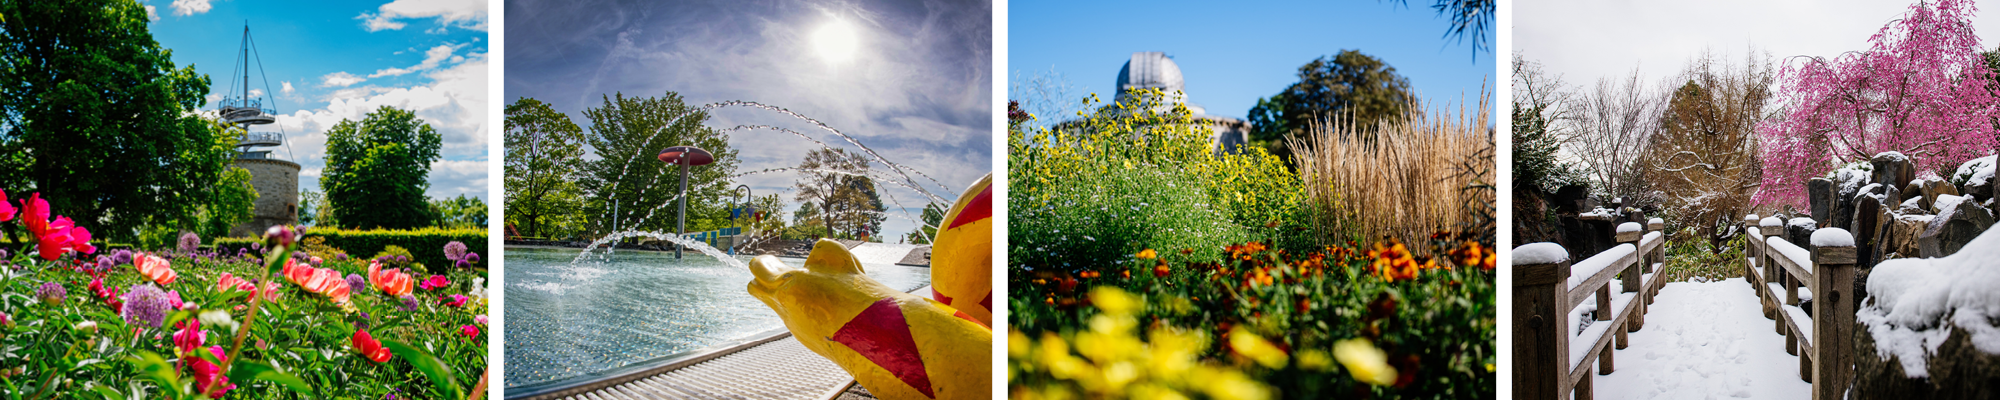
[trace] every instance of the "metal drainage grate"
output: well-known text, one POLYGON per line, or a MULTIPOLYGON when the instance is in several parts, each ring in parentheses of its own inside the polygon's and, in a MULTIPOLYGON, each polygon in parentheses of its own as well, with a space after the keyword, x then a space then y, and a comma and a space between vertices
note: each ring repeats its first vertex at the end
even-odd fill
POLYGON ((826 399, 834 396, 853 382, 853 378, 838 366, 806 348, 795 338, 787 337, 745 350, 654 376, 569 397, 579 400, 648 399, 826 399))

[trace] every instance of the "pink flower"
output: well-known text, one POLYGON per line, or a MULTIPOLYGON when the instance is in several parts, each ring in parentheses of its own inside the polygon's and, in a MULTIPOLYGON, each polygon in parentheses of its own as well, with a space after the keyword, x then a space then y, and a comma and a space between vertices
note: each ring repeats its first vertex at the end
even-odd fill
POLYGON ((4 222, 12 219, 16 215, 18 211, 7 199, 4 191, 0 191, 0 222, 4 222))
POLYGON ((243 291, 256 291, 257 289, 255 285, 239 277, 233 276, 231 273, 225 272, 218 278, 216 291, 221 292, 225 292, 232 289, 243 291))
POLYGON ((452 307, 461 307, 465 305, 469 299, 467 296, 459 295, 455 295, 448 296, 451 300, 445 304, 452 307))
POLYGON ((479 329, 472 325, 462 325, 461 328, 462 334, 470 339, 476 339, 479 333, 479 329))
POLYGON ((69 246, 74 250, 86 254, 94 254, 97 249, 88 242, 92 239, 89 231, 82 227, 75 227, 70 229, 69 234, 70 238, 69 246))
POLYGON ((31 193, 31 197, 23 202, 23 212, 21 215, 23 225, 31 232, 39 236, 42 231, 46 230, 49 223, 50 211, 50 207, 48 203, 40 198, 38 193, 31 193))
POLYGON ((173 337, 177 352, 184 356, 189 352, 193 351, 201 347, 205 342, 205 332, 202 331, 199 320, 192 319, 187 322, 182 323, 182 329, 175 333, 173 337))
POLYGON ((178 309, 182 308, 184 301, 178 293, 177 291, 167 291, 167 298, 170 309, 178 309))
POLYGON ((135 266, 141 274, 155 281, 163 286, 177 279, 177 275, 171 268, 171 264, 167 259, 151 254, 146 255, 135 258, 134 262, 135 266))
MULTIPOLYGON (((183 357, 183 361, 192 371, 191 375, 195 378, 197 389, 211 398, 219 398, 228 391, 234 389, 236 385, 229 383, 227 377, 222 375, 220 367, 198 356, 191 354, 183 357)), ((217 361, 226 362, 227 358, 221 346, 210 346, 208 349, 217 361)))
POLYGON ((474 317, 474 322, 479 325, 486 325, 488 320, 487 316, 483 315, 479 315, 474 317))
POLYGON ((424 281, 418 286, 425 290, 436 290, 447 286, 451 283, 447 278, 441 275, 434 275, 424 281))
POLYGON ((366 358, 377 363, 388 361, 391 357, 391 352, 364 330, 357 330, 352 339, 353 347, 366 358))

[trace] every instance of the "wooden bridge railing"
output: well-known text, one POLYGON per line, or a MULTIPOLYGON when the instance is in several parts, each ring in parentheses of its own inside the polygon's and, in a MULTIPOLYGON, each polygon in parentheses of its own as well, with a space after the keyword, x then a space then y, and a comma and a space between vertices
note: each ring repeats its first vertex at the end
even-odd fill
POLYGON ((1550 243, 1529 244, 1515 249, 1516 257, 1531 246, 1565 255, 1552 262, 1524 264, 1517 261, 1513 265, 1513 322, 1516 332, 1513 338, 1513 371, 1514 397, 1525 399, 1556 399, 1574 393, 1575 399, 1590 399, 1592 395, 1592 361, 1596 361, 1597 376, 1614 372, 1613 350, 1628 347, 1627 333, 1643 328, 1645 310, 1664 283, 1658 267, 1664 259, 1662 224, 1655 218, 1644 227, 1633 221, 1618 226, 1617 246, 1572 264, 1560 246, 1550 243), (1594 323, 1579 332, 1573 324, 1583 312, 1576 307, 1593 300, 1596 307, 1594 323), (1616 276, 1621 291, 1614 295, 1610 286, 1616 276))
POLYGON ((1800 357, 1800 378, 1813 384, 1813 398, 1817 400, 1842 399, 1852 375, 1853 363, 1852 343, 1855 312, 1853 286, 1856 258, 1851 234, 1839 228, 1826 228, 1816 231, 1811 239, 1814 245, 1810 251, 1784 239, 1784 222, 1774 218, 1758 219, 1756 215, 1749 215, 1745 221, 1748 238, 1744 274, 1759 296, 1766 317, 1774 320, 1776 332, 1786 336, 1786 352, 1800 357), (1798 304, 1810 298, 1812 310, 1809 315, 1798 304))

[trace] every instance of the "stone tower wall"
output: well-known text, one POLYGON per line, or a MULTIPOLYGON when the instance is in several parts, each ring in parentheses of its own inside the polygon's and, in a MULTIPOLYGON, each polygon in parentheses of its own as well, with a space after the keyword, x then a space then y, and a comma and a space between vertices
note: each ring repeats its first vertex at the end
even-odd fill
POLYGON ((288 161, 268 159, 237 159, 233 165, 248 170, 252 176, 251 182, 258 194, 253 209, 253 215, 251 219, 231 229, 230 236, 237 237, 258 235, 271 226, 283 224, 297 224, 299 196, 298 184, 300 165, 288 161))

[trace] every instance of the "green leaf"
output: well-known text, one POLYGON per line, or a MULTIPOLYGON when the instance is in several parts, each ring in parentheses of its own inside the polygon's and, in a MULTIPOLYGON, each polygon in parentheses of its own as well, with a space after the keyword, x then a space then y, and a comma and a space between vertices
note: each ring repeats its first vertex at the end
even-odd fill
POLYGON ((295 375, 281 371, 270 365, 260 361, 238 360, 231 368, 228 374, 230 381, 244 385, 257 381, 267 381, 279 384, 299 394, 308 395, 312 394, 312 387, 303 380, 295 375))
POLYGON ((104 399, 111 400, 123 400, 124 396, 116 390, 106 386, 98 385, 92 385, 91 389, 102 396, 104 399))
POLYGON ((280 272, 282 268, 291 257, 292 253, 290 247, 286 245, 276 245, 272 247, 273 256, 267 260, 267 276, 280 272))
POLYGON ((409 362, 432 381, 433 385, 443 397, 452 399, 463 398, 462 389, 456 381, 454 372, 440 360, 426 351, 395 340, 381 340, 384 346, 388 348, 393 354, 409 362))

